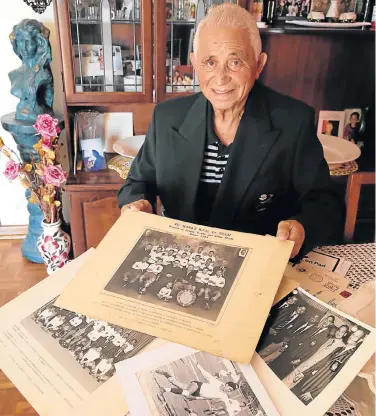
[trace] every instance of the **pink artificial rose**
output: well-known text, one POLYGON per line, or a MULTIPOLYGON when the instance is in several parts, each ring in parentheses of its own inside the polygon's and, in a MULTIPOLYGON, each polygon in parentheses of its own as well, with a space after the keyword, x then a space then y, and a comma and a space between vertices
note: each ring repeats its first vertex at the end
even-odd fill
POLYGON ((56 252, 59 248, 59 244, 55 241, 53 240, 52 236, 45 236, 44 238, 44 242, 41 246, 41 250, 45 253, 52 253, 56 252))
POLYGON ((67 177, 67 175, 64 171, 60 165, 54 166, 56 165, 47 165, 43 172, 43 179, 46 184, 50 184, 57 187, 61 187, 66 181, 67 177))
POLYGON ((8 178, 6 179, 12 180, 16 179, 21 169, 21 165, 17 163, 12 160, 9 160, 6 164, 5 170, 4 171, 4 175, 8 178))
POLYGON ((34 126, 34 127, 41 136, 47 139, 50 139, 56 137, 60 132, 60 130, 58 126, 58 120, 50 115, 48 114, 43 114, 39 115, 34 126))

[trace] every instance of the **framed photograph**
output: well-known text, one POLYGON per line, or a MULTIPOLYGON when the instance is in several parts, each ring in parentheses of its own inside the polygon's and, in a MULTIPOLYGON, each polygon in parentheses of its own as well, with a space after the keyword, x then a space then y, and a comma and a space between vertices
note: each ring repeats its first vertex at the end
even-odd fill
POLYGON ((358 143, 360 140, 360 131, 362 119, 362 110, 359 108, 344 109, 345 117, 344 127, 343 134, 343 138, 352 142, 358 145, 358 143))
POLYGON ((325 14, 323 15, 326 15, 329 9, 330 5, 330 0, 312 0, 311 4, 311 8, 310 11, 313 12, 321 12, 325 14))
POLYGON ((317 134, 319 135, 323 134, 338 137, 343 137, 343 132, 345 116, 345 111, 320 111, 319 116, 317 134))
POLYGON ((189 65, 179 65, 173 67, 172 74, 172 80, 169 74, 167 81, 167 85, 171 85, 171 80, 173 87, 173 92, 184 92, 193 91, 193 66, 189 65))
POLYGON ((168 343, 158 349, 116 364, 116 373, 122 387, 131 414, 147 416, 199 416, 203 415, 278 416, 278 412, 271 401, 251 366, 238 364, 228 360, 176 344, 168 343))
POLYGON ((279 302, 273 306, 251 363, 274 403, 281 414, 303 414, 307 416, 323 415, 352 381, 374 352, 374 329, 319 300, 299 287, 293 291, 279 302))
POLYGON ((311 0, 276 0, 275 18, 278 20, 285 20, 287 19, 294 20, 305 17, 309 14, 311 0))

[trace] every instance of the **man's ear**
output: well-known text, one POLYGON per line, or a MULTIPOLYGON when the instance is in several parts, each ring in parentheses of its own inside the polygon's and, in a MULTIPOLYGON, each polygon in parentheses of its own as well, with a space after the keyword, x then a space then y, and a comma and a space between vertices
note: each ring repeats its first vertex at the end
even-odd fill
POLYGON ((190 54, 190 61, 194 68, 196 69, 196 58, 194 53, 192 51, 190 54))
POLYGON ((257 70, 256 79, 258 79, 266 63, 268 58, 267 54, 263 52, 263 53, 260 54, 259 59, 257 65, 257 70))

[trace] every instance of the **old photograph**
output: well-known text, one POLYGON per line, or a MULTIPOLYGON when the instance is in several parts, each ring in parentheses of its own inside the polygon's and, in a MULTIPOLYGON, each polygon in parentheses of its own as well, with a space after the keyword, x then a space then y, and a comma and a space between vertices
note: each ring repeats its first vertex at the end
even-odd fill
POLYGON ((99 386, 113 376, 115 369, 115 363, 131 357, 135 355, 154 339, 154 337, 104 322, 67 310, 54 306, 55 298, 21 321, 23 328, 41 344, 87 391, 91 393, 99 386))
POLYGON ((302 290, 298 288, 276 304, 272 308, 256 350, 261 358, 282 382, 303 404, 308 405, 325 390, 340 373, 347 363, 360 347, 370 333, 369 329, 364 327, 356 320, 342 314, 337 310, 325 304, 302 290))
POLYGON ((243 248, 226 245, 214 244, 204 240, 147 229, 105 287, 105 290, 152 304, 163 306, 175 311, 179 311, 210 320, 216 320, 236 278, 240 268, 249 250, 243 248))
POLYGON ((141 362, 141 357, 137 357, 124 363, 120 363, 116 366, 117 374, 123 387, 131 413, 137 409, 138 414, 158 416, 256 416, 274 416, 278 414, 250 365, 239 365, 223 358, 175 344, 168 344, 159 349, 145 355, 141 362))

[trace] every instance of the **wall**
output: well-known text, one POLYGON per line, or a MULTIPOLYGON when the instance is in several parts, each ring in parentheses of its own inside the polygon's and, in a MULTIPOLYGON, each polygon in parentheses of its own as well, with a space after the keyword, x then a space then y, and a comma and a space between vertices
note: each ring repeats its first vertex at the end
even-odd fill
MULTIPOLYGON (((14 53, 9 39, 9 35, 12 31, 14 25, 18 24, 23 18, 33 18, 42 22, 49 28, 51 32, 50 36, 53 58, 52 67, 55 83, 55 95, 54 108, 56 115, 62 115, 62 97, 63 91, 60 70, 57 36, 54 24, 54 18, 53 5, 51 4, 42 15, 33 12, 32 8, 28 6, 21 0, 14 0, 6 5, 2 3, 0 17, 0 49, 2 52, 2 56, 0 68, 0 116, 14 111, 19 100, 10 94, 10 84, 7 73, 21 65, 21 61, 14 53)), ((17 181, 9 182, 2 174, 5 163, 5 157, 0 158, 0 225, 22 225, 28 223, 28 213, 26 207, 26 200, 24 196, 24 190, 17 181)), ((0 135, 8 146, 15 150, 17 149, 11 135, 0 126, 0 135)), ((61 138, 63 145, 62 157, 66 162, 66 156, 64 150, 66 148, 64 134, 61 138)))

